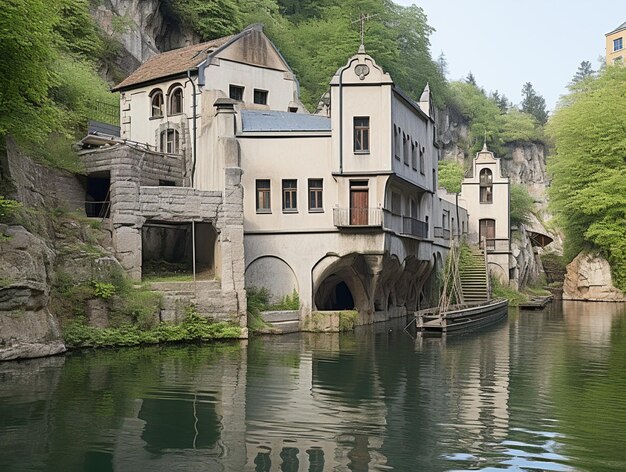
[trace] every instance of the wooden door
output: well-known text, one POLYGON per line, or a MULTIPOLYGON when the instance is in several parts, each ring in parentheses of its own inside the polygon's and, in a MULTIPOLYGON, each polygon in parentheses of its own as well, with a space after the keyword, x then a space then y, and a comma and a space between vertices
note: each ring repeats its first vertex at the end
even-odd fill
POLYGON ((368 189, 351 189, 350 194, 350 225, 368 225, 368 189))
POLYGON ((486 243, 487 249, 495 249, 495 220, 491 219, 482 219, 479 223, 479 240, 481 247, 483 243, 483 238, 486 238, 486 243))

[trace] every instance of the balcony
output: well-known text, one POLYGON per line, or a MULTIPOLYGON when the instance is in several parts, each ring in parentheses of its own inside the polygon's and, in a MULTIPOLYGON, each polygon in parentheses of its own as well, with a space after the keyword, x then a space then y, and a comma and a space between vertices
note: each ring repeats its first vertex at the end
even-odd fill
POLYGON ((451 232, 449 229, 447 229, 440 227, 434 227, 434 237, 437 238, 441 238, 445 240, 450 240, 451 232))
POLYGON ((510 251, 510 243, 509 239, 495 238, 483 238, 483 240, 479 242, 479 246, 482 250, 486 245, 487 252, 506 252, 510 251))
POLYGON ((424 239, 428 237, 428 224, 415 218, 396 214, 386 209, 376 208, 333 208, 333 218, 334 226, 341 228, 381 228, 385 230, 390 231, 398 235, 424 239))
POLYGON ((339 228, 355 228, 382 227, 382 208, 333 208, 333 225, 339 228))
POLYGON ((424 222, 412 217, 408 217, 404 216, 403 219, 403 234, 412 236, 424 239, 428 237, 428 223, 424 222))

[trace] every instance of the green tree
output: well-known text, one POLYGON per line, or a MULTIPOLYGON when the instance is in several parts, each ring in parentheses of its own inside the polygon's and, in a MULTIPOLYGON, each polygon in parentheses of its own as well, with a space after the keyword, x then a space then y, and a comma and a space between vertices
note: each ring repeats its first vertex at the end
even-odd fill
POLYGON ((498 107, 502 113, 506 113, 511 106, 510 102, 504 94, 500 95, 499 91, 497 90, 493 92, 492 92, 490 97, 498 107))
POLYGON ((519 184, 512 184, 510 188, 510 220, 512 225, 529 224, 531 220, 531 216, 534 209, 534 200, 527 190, 526 186, 519 184))
POLYGON ((54 28, 58 18, 56 10, 45 0, 16 0, 4 3, 0 9, 0 110, 0 138, 10 133, 19 141, 37 142, 41 143, 58 122, 61 117, 48 96, 48 89, 55 81, 53 67, 56 57, 54 28))
POLYGON ((437 60, 437 66, 440 74, 445 78, 446 78, 449 72, 448 68, 448 64, 447 60, 443 51, 442 51, 438 57, 437 60))
POLYGON ((477 83, 475 77, 471 71, 470 71, 466 77, 465 81, 466 83, 474 86, 477 87, 477 83))
POLYGON ((588 61, 582 61, 579 66, 577 71, 571 81, 570 86, 578 83, 588 78, 592 77, 595 73, 590 62, 588 61))
POLYGON ((565 253, 570 259, 583 249, 598 248, 606 255, 613 270, 615 285, 626 290, 626 186, 626 99, 626 68, 610 67, 596 77, 572 86, 571 93, 563 99, 548 127, 556 145, 555 152, 548 160, 549 170, 553 178, 550 190, 550 202, 565 233, 565 253))
POLYGON ((526 82, 523 87, 522 92, 522 111, 523 111, 535 117, 539 123, 543 125, 547 123, 548 115, 546 108, 545 99, 540 95, 537 94, 530 82, 526 82))
POLYGON ((241 30, 242 24, 242 15, 236 0, 173 0, 171 6, 183 22, 191 27, 201 36, 202 40, 209 40, 233 34, 241 30))
POLYGON ((438 181, 439 187, 443 187, 450 193, 461 193, 461 184, 464 177, 464 166, 456 161, 445 160, 443 161, 439 161, 438 166, 438 181))
POLYGON ((538 142, 544 142, 545 140, 543 129, 537 122, 534 117, 515 108, 513 108, 503 115, 501 120, 500 137, 503 143, 538 142))

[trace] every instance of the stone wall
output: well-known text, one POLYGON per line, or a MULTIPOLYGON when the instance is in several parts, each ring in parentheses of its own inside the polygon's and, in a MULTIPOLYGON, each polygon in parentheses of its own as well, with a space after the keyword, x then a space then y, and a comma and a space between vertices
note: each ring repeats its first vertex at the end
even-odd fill
MULTIPOLYGON (((220 265, 216 276, 221 282, 221 294, 216 298, 213 293, 199 298, 203 307, 219 307, 218 317, 236 316, 241 326, 246 326, 246 306, 244 284, 243 213, 243 188, 241 184, 241 170, 238 166, 238 158, 225 158, 225 191, 204 191, 189 187, 155 186, 159 180, 172 180, 178 185, 183 184, 184 163, 182 159, 125 145, 109 147, 83 153, 82 157, 89 173, 108 171, 111 177, 110 196, 110 217, 113 245, 117 259, 132 278, 140 280, 142 267, 142 228, 147 222, 172 223, 211 223, 218 233, 218 258, 220 265)), ((232 143, 226 138, 221 143, 225 155, 233 154, 232 143)))

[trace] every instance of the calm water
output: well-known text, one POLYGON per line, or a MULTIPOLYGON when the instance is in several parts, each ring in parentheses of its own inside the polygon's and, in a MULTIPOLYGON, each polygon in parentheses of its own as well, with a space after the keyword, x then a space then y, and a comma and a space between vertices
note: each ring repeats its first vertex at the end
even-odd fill
POLYGON ((626 312, 623 305, 568 303, 544 312, 512 312, 508 321, 479 334, 458 337, 413 339, 401 330, 404 323, 366 328, 346 335, 294 335, 256 339, 243 343, 203 346, 181 346, 78 353, 49 359, 0 364, 0 471, 310 471, 386 470, 403 471, 475 470, 626 471, 626 312))

